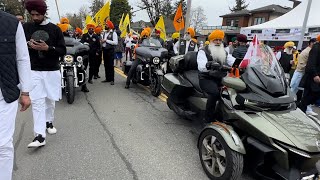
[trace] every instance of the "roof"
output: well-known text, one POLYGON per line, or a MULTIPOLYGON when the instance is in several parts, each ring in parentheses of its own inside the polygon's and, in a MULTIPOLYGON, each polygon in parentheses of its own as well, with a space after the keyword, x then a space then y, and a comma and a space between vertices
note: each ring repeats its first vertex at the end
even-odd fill
POLYGON ((245 9, 245 10, 238 11, 227 14, 220 16, 221 17, 228 17, 243 16, 249 16, 250 15, 250 11, 245 9))
POLYGON ((250 11, 251 13, 262 12, 268 12, 279 13, 284 14, 290 11, 292 8, 287 7, 283 7, 279 5, 271 4, 273 5, 270 5, 263 7, 255 9, 250 11))
POLYGON ((243 10, 235 12, 220 16, 221 17, 231 17, 244 16, 248 16, 252 14, 252 13, 265 12, 270 12, 284 14, 290 11, 292 8, 287 7, 283 7, 279 5, 271 4, 273 5, 270 5, 255 9, 251 10, 243 10))

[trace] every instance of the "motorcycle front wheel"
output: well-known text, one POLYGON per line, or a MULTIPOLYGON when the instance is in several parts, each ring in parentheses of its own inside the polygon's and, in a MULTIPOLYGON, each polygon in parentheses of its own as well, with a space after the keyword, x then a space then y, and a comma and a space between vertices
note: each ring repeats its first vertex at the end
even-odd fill
POLYGON ((75 94, 74 81, 74 77, 70 75, 69 74, 66 78, 66 85, 65 89, 67 101, 70 105, 71 104, 74 102, 75 94))
POLYGON ((156 74, 155 73, 151 79, 150 90, 151 88, 151 94, 156 97, 158 97, 161 93, 161 76, 160 76, 156 74))

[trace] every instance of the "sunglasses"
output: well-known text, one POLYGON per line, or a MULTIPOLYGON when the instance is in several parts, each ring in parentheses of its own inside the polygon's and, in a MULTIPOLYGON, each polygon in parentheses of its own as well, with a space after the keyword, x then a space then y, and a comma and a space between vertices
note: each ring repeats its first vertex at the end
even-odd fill
POLYGON ((88 30, 95 30, 93 28, 89 28, 88 30))

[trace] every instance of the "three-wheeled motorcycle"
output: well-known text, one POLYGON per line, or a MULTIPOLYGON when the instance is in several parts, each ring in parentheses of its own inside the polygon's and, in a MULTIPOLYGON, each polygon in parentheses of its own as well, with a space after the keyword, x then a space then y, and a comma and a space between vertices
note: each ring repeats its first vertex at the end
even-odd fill
MULTIPOLYGON (((138 65, 132 81, 134 84, 138 83, 145 86, 150 86, 151 94, 156 97, 160 96, 161 90, 161 84, 164 74, 162 66, 161 66, 168 54, 167 49, 163 48, 159 40, 152 38, 146 39, 135 49, 135 55, 136 59, 135 60, 139 59, 142 63, 138 65)), ((124 63, 123 70, 126 75, 132 64, 131 60, 124 63)))
POLYGON ((67 49, 67 52, 65 56, 63 56, 60 62, 60 70, 62 79, 61 80, 61 85, 66 95, 67 101, 70 105, 74 102, 75 94, 75 88, 81 86, 86 83, 86 78, 87 80, 85 68, 83 64, 84 60, 88 59, 89 58, 88 53, 89 55, 89 46, 81 43, 75 39, 71 37, 65 37, 65 41, 67 49))
MULTIPOLYGON (((316 165, 320 158, 320 126, 318 120, 307 116, 296 106, 296 96, 291 92, 283 71, 270 48, 265 45, 256 45, 256 55, 246 61, 246 66, 243 70, 240 78, 226 77, 222 79, 221 96, 216 107, 217 119, 206 125, 199 136, 198 145, 200 159, 203 169, 211 180, 233 180, 240 179, 244 166, 261 179, 311 180, 318 179, 318 172, 316 165)), ((195 120, 202 121, 206 107, 207 96, 201 89, 199 84, 196 53, 188 53, 187 55, 170 58, 170 64, 175 73, 165 74, 162 86, 164 92, 168 97, 167 103, 170 108, 179 115, 195 120)))

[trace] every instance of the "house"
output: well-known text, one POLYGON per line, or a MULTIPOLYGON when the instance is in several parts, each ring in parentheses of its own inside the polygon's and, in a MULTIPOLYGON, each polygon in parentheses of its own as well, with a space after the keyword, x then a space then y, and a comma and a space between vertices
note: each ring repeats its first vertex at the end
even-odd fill
MULTIPOLYGON (((251 10, 243 10, 219 16, 223 18, 222 22, 222 26, 204 26, 202 30, 202 31, 204 35, 210 33, 212 30, 217 29, 221 29, 225 31, 228 42, 233 36, 235 36, 240 33, 240 28, 242 27, 246 27, 261 24, 268 21, 272 20, 289 12, 292 8, 288 7, 284 7, 279 5, 272 4, 267 6, 251 10)), ((300 1, 294 0, 289 0, 294 2, 294 5, 298 5, 300 1)))

